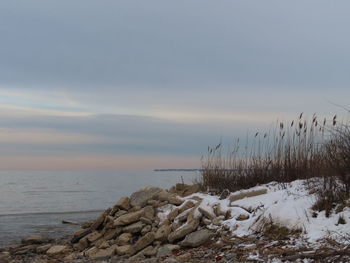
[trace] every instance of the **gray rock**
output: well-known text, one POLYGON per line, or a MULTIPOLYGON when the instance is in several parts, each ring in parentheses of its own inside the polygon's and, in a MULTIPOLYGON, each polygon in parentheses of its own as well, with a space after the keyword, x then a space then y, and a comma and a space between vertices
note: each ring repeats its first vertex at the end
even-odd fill
POLYGON ((150 220, 154 220, 155 214, 155 209, 151 206, 147 206, 142 209, 143 213, 142 217, 143 217, 150 220))
POLYGON ((55 255, 63 253, 66 251, 67 251, 68 247, 63 245, 55 245, 53 246, 49 249, 47 250, 46 254, 49 255, 55 255))
POLYGON ((123 215, 114 220, 114 226, 121 226, 130 224, 139 220, 143 213, 142 209, 141 211, 134 212, 123 215))
POLYGON ((179 263, 179 261, 174 258, 167 258, 162 262, 167 263, 179 263))
POLYGON ((144 235, 152 230, 152 226, 151 225, 147 225, 144 227, 143 228, 141 231, 141 235, 144 235))
POLYGON ((117 239, 116 242, 117 244, 122 246, 127 245, 130 243, 132 236, 132 234, 130 233, 125 233, 121 234, 117 239))
POLYGON ((157 257, 159 257, 159 258, 167 256, 172 254, 172 250, 165 246, 163 246, 159 248, 157 252, 157 257))
POLYGON ((96 231, 94 232, 93 232, 86 236, 86 239, 91 243, 95 242, 96 241, 103 236, 98 232, 96 231))
POLYGON ((168 239, 169 242, 172 243, 175 241, 184 237, 190 233, 196 230, 199 224, 199 220, 197 219, 190 219, 192 220, 188 220, 188 222, 184 225, 180 227, 173 232, 169 234, 168 239))
POLYGON ((139 221, 138 222, 131 224, 123 228, 123 232, 128 233, 136 233, 140 232, 145 225, 145 224, 139 221))
POLYGON ((145 187, 134 193, 130 196, 130 205, 134 207, 135 206, 140 206, 142 207, 146 205, 148 200, 150 200, 158 194, 163 189, 156 187, 145 187))
POLYGON ((71 240, 71 243, 75 243, 79 241, 82 238, 90 233, 91 233, 91 229, 89 228, 85 229, 82 229, 75 232, 71 240))
POLYGON ((128 213, 127 211, 123 210, 119 210, 119 211, 115 213, 114 217, 117 218, 128 213))
POLYGON ((116 252, 117 245, 114 245, 114 246, 104 249, 99 249, 94 253, 90 254, 90 258, 94 259, 101 258, 106 258, 113 256, 116 252))
POLYGON ((118 207, 121 209, 125 210, 129 210, 130 208, 130 201, 128 197, 123 197, 120 199, 119 200, 116 205, 118 207))
POLYGON ((27 245, 37 244, 41 244, 49 242, 49 239, 46 237, 34 235, 33 236, 29 236, 25 238, 24 237, 21 241, 22 244, 27 245))
POLYGON ((36 251, 39 253, 44 253, 53 245, 47 244, 45 245, 44 245, 37 247, 36 251))
POLYGON ((152 232, 150 232, 143 236, 135 243, 134 248, 137 251, 139 251, 151 244, 154 240, 155 238, 155 234, 152 232))
POLYGON ((156 263, 161 262, 156 258, 147 258, 149 259, 145 259, 141 261, 139 262, 141 263, 156 263))
POLYGON ((209 240, 214 235, 213 232, 207 229, 201 229, 203 230, 199 230, 187 235, 185 239, 180 243, 181 246, 192 247, 197 247, 203 244, 209 240))
POLYGON ((171 226, 166 224, 163 224, 157 231, 155 235, 155 239, 158 240, 163 241, 167 240, 168 236, 171 232, 171 226))
POLYGON ((119 256, 126 255, 130 255, 134 253, 134 251, 131 245, 123 245, 125 246, 120 246, 116 247, 116 252, 119 256))

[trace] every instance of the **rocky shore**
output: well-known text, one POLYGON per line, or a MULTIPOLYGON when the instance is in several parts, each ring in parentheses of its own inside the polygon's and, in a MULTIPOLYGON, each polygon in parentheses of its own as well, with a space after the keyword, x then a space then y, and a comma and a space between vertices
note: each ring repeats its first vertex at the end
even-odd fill
POLYGON ((200 189, 199 185, 187 185, 179 184, 168 190, 154 187, 146 187, 134 193, 129 197, 121 198, 113 207, 106 210, 95 220, 82 224, 82 228, 67 239, 57 240, 51 240, 45 237, 35 236, 24 238, 20 246, 0 249, 0 262, 31 262, 35 263, 52 262, 112 262, 141 262, 145 263, 162 262, 172 263, 181 262, 280 262, 285 261, 294 262, 320 262, 324 260, 331 260, 341 255, 344 260, 349 254, 347 244, 330 239, 325 239, 316 246, 304 239, 299 231, 291 231, 287 229, 270 227, 268 232, 257 227, 253 232, 247 230, 246 235, 237 235, 237 228, 246 229, 259 221, 261 216, 257 217, 257 210, 235 204, 239 200, 252 198, 267 194, 268 188, 261 187, 247 191, 232 193, 225 191, 216 197, 199 193, 200 189))

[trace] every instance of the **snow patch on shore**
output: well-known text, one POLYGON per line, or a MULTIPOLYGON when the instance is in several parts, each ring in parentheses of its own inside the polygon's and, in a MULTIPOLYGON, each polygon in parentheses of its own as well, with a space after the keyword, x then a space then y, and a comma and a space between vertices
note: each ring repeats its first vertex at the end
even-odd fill
MULTIPOLYGON (((195 197, 203 199, 200 207, 212 214, 214 207, 219 205, 221 210, 230 213, 229 219, 223 220, 219 226, 210 226, 210 228, 215 228, 224 227, 231 230, 232 234, 238 236, 245 236, 250 235, 259 231, 263 223, 269 222, 292 229, 302 229, 303 237, 312 243, 317 243, 317 241, 326 238, 331 238, 343 243, 346 238, 349 239, 350 227, 350 208, 345 208, 343 212, 337 214, 333 213, 327 218, 324 211, 317 213, 317 217, 313 217, 314 210, 311 209, 316 200, 316 195, 310 193, 306 180, 298 180, 293 182, 285 184, 271 183, 255 187, 244 191, 249 191, 267 189, 267 193, 252 197, 248 197, 231 202, 228 198, 221 201, 218 196, 212 196, 207 194, 199 193, 194 194, 185 198, 189 200, 195 197), (347 224, 338 224, 338 220, 341 215, 345 220, 347 224), (245 220, 237 220, 240 215, 247 215, 250 217, 245 220)), ((240 191, 241 192, 231 193, 235 195, 244 192, 240 191)))

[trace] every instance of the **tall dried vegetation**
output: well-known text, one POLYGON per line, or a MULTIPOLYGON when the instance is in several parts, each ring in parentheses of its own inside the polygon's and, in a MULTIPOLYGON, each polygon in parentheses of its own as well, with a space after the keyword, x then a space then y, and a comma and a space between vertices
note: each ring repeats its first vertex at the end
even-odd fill
POLYGON ((297 119, 290 122, 278 122, 266 133, 257 132, 245 140, 243 148, 239 138, 235 142, 233 148, 225 153, 221 142, 214 147, 208 147, 207 155, 202 157, 202 184, 207 188, 217 191, 221 191, 225 189, 232 191, 249 188, 261 184, 277 181, 284 186, 289 182, 300 179, 322 178, 318 189, 319 197, 314 209, 330 211, 341 200, 346 200, 350 195, 350 126, 345 123, 338 124, 336 115, 330 120, 323 119, 319 120, 315 114, 309 121, 301 113, 297 119))

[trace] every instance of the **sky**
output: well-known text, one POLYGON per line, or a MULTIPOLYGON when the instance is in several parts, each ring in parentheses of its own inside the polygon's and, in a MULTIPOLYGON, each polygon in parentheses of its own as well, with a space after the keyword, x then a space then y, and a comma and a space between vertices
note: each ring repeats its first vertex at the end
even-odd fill
POLYGON ((206 154, 207 147, 220 141, 229 144, 236 138, 266 128, 277 120, 287 120, 303 112, 309 117, 315 112, 320 116, 331 116, 345 112, 334 104, 349 107, 350 88, 350 52, 349 15, 350 1, 264 1, 150 0, 146 1, 90 0, 33 0, 29 1, 3 0, 0 4, 0 170, 108 170, 170 168, 200 168, 200 156, 206 154))

